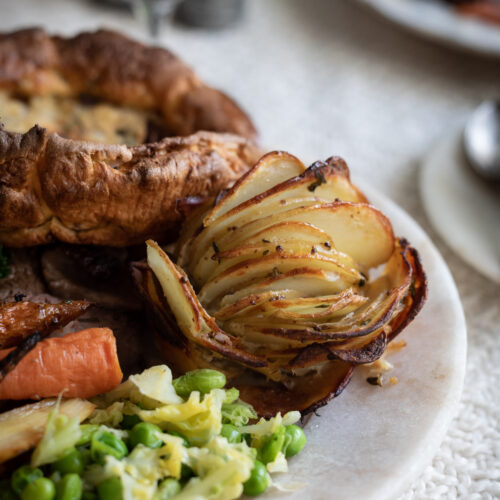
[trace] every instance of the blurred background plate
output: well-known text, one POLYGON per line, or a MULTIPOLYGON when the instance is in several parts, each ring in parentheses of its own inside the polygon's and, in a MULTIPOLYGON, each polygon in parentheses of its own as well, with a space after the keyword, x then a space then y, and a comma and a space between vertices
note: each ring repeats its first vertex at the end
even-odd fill
POLYGON ((500 26, 460 15, 450 6, 438 0, 357 0, 361 3, 370 7, 386 18, 410 30, 427 38, 449 45, 492 56, 500 57, 500 26))
POLYGON ((424 159, 420 171, 420 193, 424 208, 428 217, 435 229, 447 244, 466 262, 489 279, 500 284, 500 186, 480 179, 467 163, 463 150, 462 139, 463 125, 450 132, 431 149, 424 159))

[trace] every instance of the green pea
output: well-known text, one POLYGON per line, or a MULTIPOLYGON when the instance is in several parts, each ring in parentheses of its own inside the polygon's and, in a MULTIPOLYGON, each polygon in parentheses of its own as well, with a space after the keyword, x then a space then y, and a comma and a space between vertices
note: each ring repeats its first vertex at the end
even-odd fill
POLYGON ((184 375, 178 378, 173 380, 174 387, 178 395, 182 397, 188 397, 192 391, 198 391, 203 394, 209 393, 213 389, 220 389, 224 387, 226 383, 226 378, 224 374, 216 370, 208 369, 201 369, 188 372, 184 375))
POLYGON ((284 426, 280 426, 277 431, 267 438, 265 440, 262 445, 258 451, 258 456, 261 461, 265 464, 272 462, 275 460, 278 454, 282 449, 285 441, 285 437, 286 431, 284 426))
POLYGON ((256 496, 262 494, 266 489, 269 483, 269 476, 267 472, 266 468, 264 464, 258 460, 254 460, 254 466, 251 472, 250 478, 243 484, 244 489, 243 490, 245 495, 256 496))
POLYGON ((82 446, 81 446, 77 448, 81 455, 83 460, 84 468, 92 462, 91 453, 90 454, 90 449, 82 446))
POLYGON ((153 424, 146 422, 140 422, 134 426, 130 432, 129 439, 130 446, 133 448, 139 444, 142 444, 150 448, 159 448, 163 445, 163 441, 160 439, 159 435, 162 431, 159 427, 153 424))
POLYGON ((82 496, 82 490, 83 488, 82 481, 78 474, 74 473, 70 473, 63 476, 63 477, 56 486, 56 500, 80 500, 82 496))
POLYGON ((54 500, 56 492, 54 483, 50 479, 43 477, 39 477, 32 482, 27 485, 23 490, 21 494, 21 500, 54 500))
POLYGON ((157 500, 167 500, 179 493, 182 487, 180 482, 173 478, 167 478, 160 483, 158 487, 157 496, 156 495, 157 500))
POLYGON ((121 427, 125 429, 131 429, 137 424, 141 422, 141 420, 139 416, 135 414, 130 415, 128 414, 124 414, 123 417, 121 424, 121 427))
POLYGON ((0 500, 16 500, 19 498, 18 497, 14 492, 11 487, 10 481, 7 479, 0 481, 0 500))
POLYGON ((122 500, 123 496, 123 489, 121 481, 118 477, 112 477, 99 484, 97 488, 99 500, 122 500))
POLYGON ((112 433, 107 431, 97 431, 92 435, 90 451, 92 460, 97 463, 104 464, 106 455, 110 455, 118 459, 122 458, 128 454, 128 450, 126 445, 123 440, 122 440, 112 433))
POLYGON ((13 474, 11 480, 11 487, 13 491, 19 495, 21 495, 21 493, 26 486, 34 481, 39 478, 43 477, 43 472, 38 468, 32 468, 31 466, 25 465, 17 469, 13 474))
POLYGON ((80 426, 81 436, 79 440, 77 441, 76 446, 81 446, 90 443, 93 434, 97 431, 99 426, 98 425, 90 424, 81 424, 80 426))
POLYGON ((223 424, 221 430, 221 435, 226 438, 229 443, 239 443, 242 441, 243 437, 242 435, 237 428, 237 427, 231 424, 223 424))
POLYGON ((82 474, 84 467, 84 458, 81 452, 75 448, 71 448, 64 453, 64 455, 52 464, 53 471, 57 471, 64 475, 70 473, 82 474))
POLYGON ((285 427, 285 443, 283 449, 284 453, 287 458, 295 455, 301 451, 305 445, 307 441, 304 431, 296 425, 289 425, 285 427))

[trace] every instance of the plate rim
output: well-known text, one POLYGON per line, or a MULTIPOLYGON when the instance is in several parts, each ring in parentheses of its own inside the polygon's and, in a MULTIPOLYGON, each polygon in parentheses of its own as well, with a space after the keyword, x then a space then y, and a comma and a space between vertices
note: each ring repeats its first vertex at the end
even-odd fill
MULTIPOLYGON (((494 58, 500 58, 500 28, 473 18, 462 17, 455 14, 450 14, 450 19, 456 18, 456 26, 461 25, 469 28, 468 31, 479 29, 486 29, 494 33, 499 32, 498 44, 485 44, 469 37, 461 36, 456 34, 451 34, 439 29, 435 29, 428 25, 415 21, 411 15, 401 15, 401 12, 405 12, 404 7, 404 2, 399 2, 397 7, 392 7, 389 0, 357 0, 359 4, 363 5, 387 20, 415 34, 454 49, 459 49, 477 55, 494 58)), ((435 9, 439 9, 444 12, 447 10, 445 6, 436 5, 435 9)), ((406 12, 410 12, 409 8, 406 12)))

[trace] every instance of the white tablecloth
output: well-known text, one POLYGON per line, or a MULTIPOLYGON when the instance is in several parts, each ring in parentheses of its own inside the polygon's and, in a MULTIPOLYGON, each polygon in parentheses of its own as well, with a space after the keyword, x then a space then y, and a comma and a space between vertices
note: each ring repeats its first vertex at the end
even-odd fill
MULTIPOLYGON (((431 229, 423 213, 417 190, 419 159, 436 140, 459 122, 485 97, 500 97, 500 62, 458 53, 418 39, 387 23, 351 1, 250 0, 244 21, 236 27, 220 32, 187 29, 169 24, 164 29, 161 41, 194 67, 205 81, 230 93, 249 111, 259 130, 263 144, 287 150, 309 161, 337 154, 347 159, 355 178, 362 178, 390 197, 412 214, 433 238, 446 259, 457 282, 468 322, 469 351, 465 389, 458 414, 433 461, 402 497, 406 499, 446 498, 489 499, 500 497, 500 287, 487 281, 453 255, 431 229)), ((140 25, 127 15, 85 3, 56 0, 0 0, 0 31, 31 25, 42 25, 51 30, 68 34, 101 26, 118 28, 134 36, 147 38, 140 25)))

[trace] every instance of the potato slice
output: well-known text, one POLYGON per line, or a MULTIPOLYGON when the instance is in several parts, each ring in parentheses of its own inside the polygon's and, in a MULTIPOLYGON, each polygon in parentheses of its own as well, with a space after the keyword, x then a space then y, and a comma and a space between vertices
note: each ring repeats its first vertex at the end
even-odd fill
MULTIPOLYGON (((351 257, 336 250, 328 235, 323 231, 309 224, 286 221, 272 226, 241 242, 237 245, 231 245, 231 240, 228 241, 229 245, 221 248, 217 245, 213 245, 194 265, 190 266, 191 272, 197 283, 202 285, 211 278, 215 270, 224 259, 236 258, 240 261, 244 260, 245 255, 252 257, 259 257, 267 254, 278 247, 285 248, 289 246, 300 247, 300 253, 318 252, 328 254, 335 253, 335 258, 345 265, 352 267, 356 266, 351 257), (214 246, 218 249, 216 253, 214 246)), ((236 259, 233 264, 237 263, 236 259)))
POLYGON ((394 236, 390 222, 380 211, 369 205, 344 202, 326 204, 294 209, 265 217, 247 224, 227 234, 215 244, 223 250, 230 241, 232 245, 237 245, 272 225, 286 221, 303 222, 314 226, 328 234, 336 249, 341 252, 350 256, 359 266, 367 268, 376 267, 389 259, 394 249, 394 236))
POLYGON ((302 175, 287 180, 237 206, 222 216, 205 225, 204 229, 193 239, 191 257, 197 261, 211 245, 214 241, 216 242, 229 230, 270 214, 275 214, 296 207, 333 202, 339 200, 357 202, 365 202, 366 200, 352 185, 345 175, 339 174, 338 169, 326 165, 314 169, 310 168, 302 175))
MULTIPOLYGON (((0 464, 36 446, 43 436, 49 413, 56 408, 57 403, 57 399, 47 399, 35 403, 26 405, 1 414, 0 415, 0 464)), ((94 411, 95 405, 87 401, 79 399, 62 399, 59 405, 59 412, 70 417, 78 417, 81 423, 94 411)))
POLYGON ((336 262, 338 266, 354 276, 358 281, 362 278, 353 260, 347 255, 337 251, 333 247, 327 248, 321 245, 315 246, 309 246, 308 244, 298 240, 290 241, 275 246, 265 243, 253 245, 242 245, 227 251, 214 253, 210 260, 213 264, 209 266, 206 262, 201 261, 192 273, 193 277, 198 284, 202 286, 216 278, 228 269, 233 268, 240 264, 256 260, 261 260, 272 255, 282 258, 297 256, 306 256, 310 255, 316 258, 322 258, 336 262))
POLYGON ((298 176, 304 172, 306 168, 296 157, 285 152, 272 152, 263 156, 251 170, 241 177, 219 202, 207 215, 203 221, 204 227, 209 225, 235 207, 279 184, 291 178, 298 176))
POLYGON ((181 331, 189 339, 203 346, 214 350, 219 354, 251 367, 265 366, 267 364, 265 358, 259 358, 248 353, 241 347, 239 340, 224 332, 216 325, 215 320, 208 315, 198 300, 187 278, 169 258, 155 241, 147 240, 147 256, 149 265, 159 281, 166 299, 181 331))
POLYGON ((258 259, 244 261, 228 269, 204 285, 200 290, 198 296, 202 304, 209 305, 219 297, 231 291, 236 291, 244 286, 273 277, 302 268, 318 269, 329 273, 331 287, 330 292, 338 292, 361 280, 362 276, 356 270, 343 267, 335 260, 327 258, 317 254, 301 255, 274 253, 258 259))
POLYGON ((295 297, 308 297, 315 296, 317 292, 322 295, 326 295, 336 293, 338 287, 337 284, 338 277, 336 273, 330 273, 320 269, 306 268, 295 269, 277 276, 273 276, 258 283, 251 284, 236 291, 229 291, 220 301, 220 307, 226 307, 245 297, 255 294, 260 294, 269 291, 276 291, 278 292, 287 291, 287 293, 293 292, 295 297))

